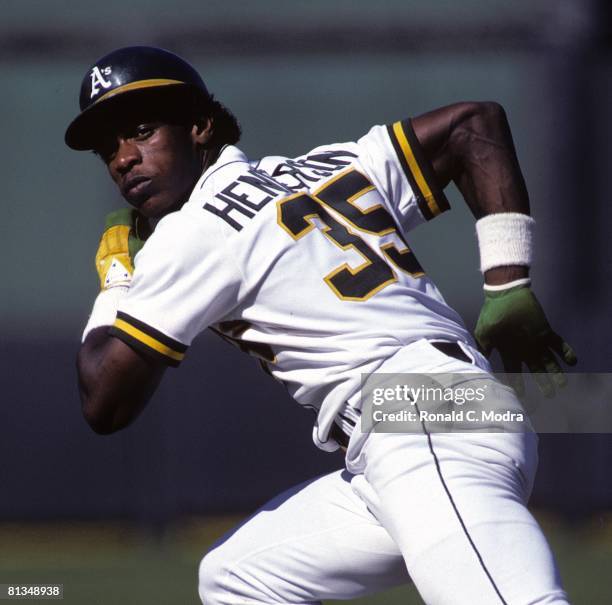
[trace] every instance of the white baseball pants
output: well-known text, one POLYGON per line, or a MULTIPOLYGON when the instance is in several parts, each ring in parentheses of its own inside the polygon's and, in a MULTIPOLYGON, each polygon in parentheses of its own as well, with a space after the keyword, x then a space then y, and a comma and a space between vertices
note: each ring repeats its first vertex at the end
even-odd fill
MULTIPOLYGON (((239 527, 222 538, 201 561, 199 573, 199 593, 204 605, 315 604, 328 599, 351 599, 412 581, 427 605, 567 605, 550 549, 537 523, 526 508, 537 463, 537 437, 532 434, 373 434, 360 438, 357 452, 349 446, 346 469, 302 484, 274 498, 239 527)), ((441 355, 421 345, 421 360, 429 372, 473 371, 473 366, 441 355)), ((473 351, 478 366, 486 368, 486 362, 473 351)))

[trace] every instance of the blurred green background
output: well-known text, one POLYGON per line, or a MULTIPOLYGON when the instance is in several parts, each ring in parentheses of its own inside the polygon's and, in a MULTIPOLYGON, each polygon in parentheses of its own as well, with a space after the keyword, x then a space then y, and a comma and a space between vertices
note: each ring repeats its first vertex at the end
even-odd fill
MULTIPOLYGON (((238 116, 243 126, 242 148, 251 156, 300 154, 319 144, 358 138, 374 124, 389 122, 459 100, 496 100, 506 107, 539 229, 533 283, 552 323, 578 350, 581 372, 611 371, 610 312, 612 301, 612 252, 608 243, 612 216, 607 183, 612 137, 610 106, 612 86, 610 7, 605 0, 436 0, 337 0, 233 2, 190 0, 109 0, 102 2, 59 0, 1 0, 0 5, 0 121, 5 142, 2 158, 3 216, 1 223, 0 371, 2 406, 0 433, 0 582, 64 582, 67 604, 142 604, 196 603, 196 568, 208 545, 228 527, 281 490, 314 475, 341 466, 342 458, 317 451, 310 442, 311 417, 297 407, 247 359, 206 334, 197 340, 181 370, 169 375, 143 417, 132 428, 104 439, 92 434, 80 418, 73 359, 98 286, 92 262, 105 213, 123 204, 99 162, 92 154, 72 152, 63 145, 64 128, 76 113, 80 80, 94 60, 119 45, 156 44, 184 55, 200 70, 210 90, 238 116)), ((573 603, 610 603, 612 554, 612 442, 609 435, 542 436, 540 469, 532 501, 556 552, 573 603)), ((456 191, 449 191, 453 211, 410 235, 409 243, 447 298, 472 328, 482 299, 472 218, 456 191)), ((411 588, 360 603, 419 603, 411 588)))
MULTIPOLYGON (((8 526, 0 527, 0 543, 3 547, 0 557, 1 582, 21 583, 59 583, 64 585, 64 602, 68 605, 97 605, 120 604, 138 605, 163 604, 199 605, 197 594, 197 566, 203 553, 212 542, 240 521, 240 517, 187 518, 154 535, 147 529, 116 523, 72 523, 60 525, 8 526)), ((537 516, 554 550, 570 601, 575 604, 608 605, 612 591, 612 579, 609 572, 612 555, 612 517, 597 516, 588 523, 573 525, 549 513, 538 512, 537 516)), ((420 605, 422 601, 413 586, 409 585, 385 593, 350 601, 360 605, 420 605)), ((328 605, 340 601, 327 601, 328 605)))
MULTIPOLYGON (((243 2, 142 0, 95 2, 60 0, 2 0, 0 30, 0 64, 3 86, 0 108, 3 135, 10 144, 3 155, 4 200, 1 319, 5 337, 26 338, 78 334, 98 286, 90 264, 104 215, 122 203, 95 156, 71 151, 63 145, 63 130, 77 112, 78 88, 87 69, 96 58, 121 44, 158 44, 185 55, 200 70, 212 92, 238 115, 244 130, 242 147, 252 158, 267 154, 299 154, 323 142, 354 140, 373 125, 416 114, 460 99, 497 100, 506 107, 543 236, 535 273, 545 290, 559 280, 549 272, 559 258, 545 253, 564 236, 562 194, 567 188, 558 158, 572 142, 576 119, 590 146, 569 160, 577 172, 596 150, 609 151, 609 93, 612 81, 605 33, 600 33, 603 10, 589 0, 449 1, 378 1, 243 2)), ((413 239, 427 267, 456 306, 467 309, 479 295, 479 281, 470 217, 453 191, 455 216, 445 216, 431 233, 415 233, 413 239)))

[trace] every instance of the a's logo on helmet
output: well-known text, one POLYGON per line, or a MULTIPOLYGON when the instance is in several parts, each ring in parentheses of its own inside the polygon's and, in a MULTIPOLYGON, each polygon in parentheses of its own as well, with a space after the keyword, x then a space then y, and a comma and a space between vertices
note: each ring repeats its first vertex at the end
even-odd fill
POLYGON ((111 80, 106 80, 103 76, 109 76, 112 71, 111 67, 100 68, 96 66, 92 70, 90 75, 91 77, 91 91, 90 98, 92 98, 98 94, 99 94, 100 90, 99 85, 105 89, 109 88, 112 84, 111 80))

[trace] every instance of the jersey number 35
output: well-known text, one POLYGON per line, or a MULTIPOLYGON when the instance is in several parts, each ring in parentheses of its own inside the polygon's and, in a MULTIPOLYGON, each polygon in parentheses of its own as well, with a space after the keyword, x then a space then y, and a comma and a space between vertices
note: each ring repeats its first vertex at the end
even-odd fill
POLYGON ((358 198, 375 189, 367 177, 353 168, 338 175, 311 194, 298 193, 277 201, 277 222, 294 240, 299 240, 315 229, 319 229, 333 244, 344 250, 354 249, 365 259, 362 264, 354 268, 345 263, 336 268, 324 277, 325 282, 341 300, 364 301, 388 285, 397 281, 394 267, 415 277, 424 275, 423 269, 403 238, 389 212, 380 204, 363 209, 354 203, 358 198), (379 254, 356 232, 363 232, 381 237, 393 233, 401 243, 400 249, 392 241, 378 246, 379 254), (347 221, 354 231, 332 216, 328 209, 332 209, 347 221))

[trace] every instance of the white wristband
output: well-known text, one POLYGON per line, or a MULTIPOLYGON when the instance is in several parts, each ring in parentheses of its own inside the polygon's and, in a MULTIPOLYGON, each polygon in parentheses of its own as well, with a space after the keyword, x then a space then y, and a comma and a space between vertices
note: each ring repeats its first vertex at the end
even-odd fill
POLYGON ((96 328, 104 326, 109 326, 113 324, 115 320, 118 307, 121 301, 127 293, 130 287, 125 286, 117 286, 100 292, 96 299, 89 319, 82 336, 81 342, 84 342, 89 332, 96 328))
POLYGON ((480 268, 483 273, 488 270, 495 267, 514 265, 531 266, 533 251, 533 233, 535 222, 533 218, 527 215, 519 213, 499 213, 485 216, 476 222, 476 228, 480 253, 480 268))
POLYGON ((484 284, 483 287, 485 291, 489 291, 494 292, 507 290, 514 287, 526 285, 531 285, 531 278, 521 278, 509 282, 497 285, 484 284))

